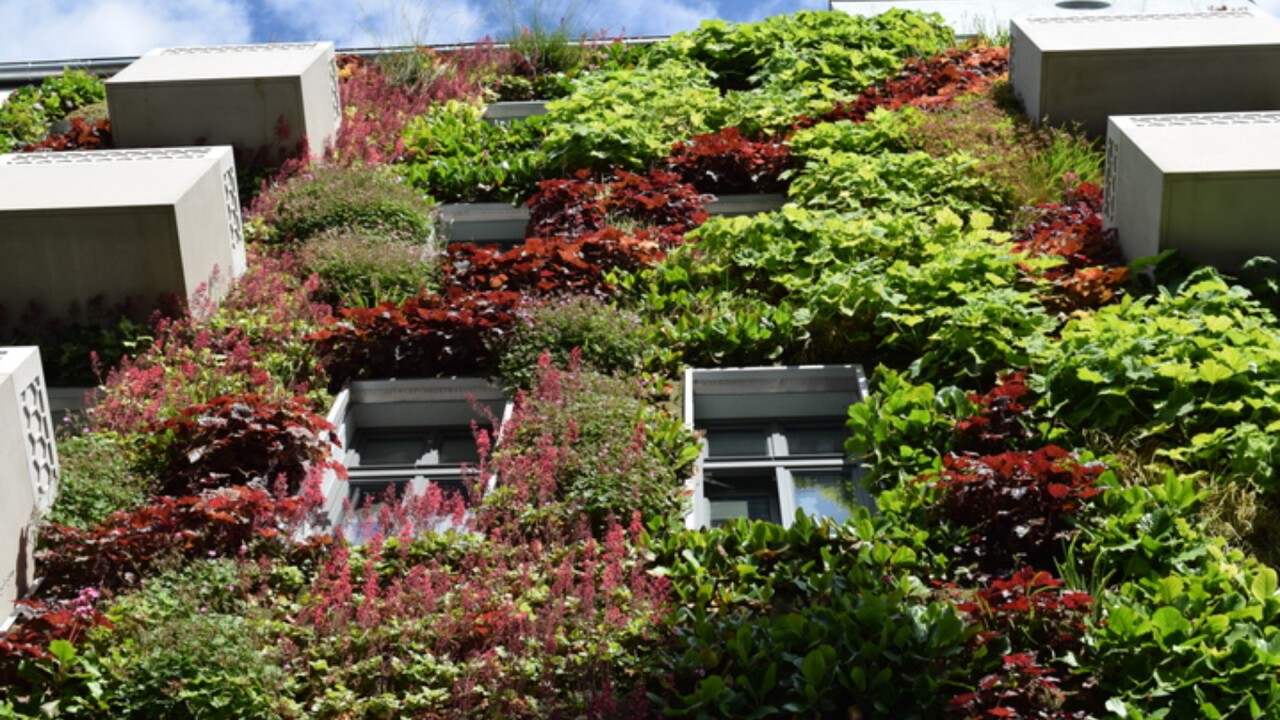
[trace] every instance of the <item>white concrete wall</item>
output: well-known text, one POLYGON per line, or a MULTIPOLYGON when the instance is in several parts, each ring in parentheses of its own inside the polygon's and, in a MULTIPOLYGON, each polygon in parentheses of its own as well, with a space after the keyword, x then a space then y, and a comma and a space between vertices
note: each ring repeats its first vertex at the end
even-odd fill
POLYGON ((0 347, 0 493, 3 497, 0 507, 0 624, 13 612, 13 601, 29 591, 34 569, 32 553, 35 543, 35 523, 52 505, 58 489, 59 467, 51 417, 38 347, 0 347))

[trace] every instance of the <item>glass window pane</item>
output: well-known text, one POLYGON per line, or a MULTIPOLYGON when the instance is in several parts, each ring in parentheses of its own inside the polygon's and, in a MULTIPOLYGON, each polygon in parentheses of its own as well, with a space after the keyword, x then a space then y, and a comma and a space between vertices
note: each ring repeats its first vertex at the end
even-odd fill
POLYGON ((768 456, 767 434, 763 427, 755 426, 714 427, 707 427, 705 437, 709 456, 714 457, 739 456, 768 456))
POLYGON ((441 433, 438 454, 438 463, 445 464, 475 463, 479 461, 475 438, 469 430, 465 432, 450 431, 441 433))
POLYGON ((704 489, 710 508, 710 521, 713 526, 719 526, 730 520, 742 517, 773 522, 782 522, 775 472, 771 470, 763 473, 741 474, 733 473, 726 475, 719 473, 704 476, 704 489))
POLYGON ((843 426, 837 420, 830 426, 809 426, 789 427, 784 430, 790 455, 843 455, 846 436, 843 426))
POLYGON ((427 450, 426 438, 420 435, 401 433, 380 433, 376 434, 370 433, 360 438, 357 445, 361 466, 380 465, 411 465, 417 463, 427 450))
POLYGON ((795 487, 797 508, 807 514, 817 517, 828 517, 839 522, 849 519, 858 505, 851 479, 846 474, 839 471, 821 471, 793 470, 792 474, 795 487))

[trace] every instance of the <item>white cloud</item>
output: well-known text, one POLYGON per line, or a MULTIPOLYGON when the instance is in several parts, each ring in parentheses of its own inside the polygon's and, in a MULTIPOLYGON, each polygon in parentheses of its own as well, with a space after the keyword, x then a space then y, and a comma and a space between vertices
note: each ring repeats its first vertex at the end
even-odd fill
POLYGON ((299 0, 263 0, 264 25, 259 31, 259 40, 333 40, 340 47, 454 42, 473 39, 483 33, 482 13, 468 0, 299 0))
POLYGON ((219 44, 247 42, 252 34, 249 13, 246 0, 47 0, 31 3, 26 0, 0 0, 0 61, 17 61, 139 55, 155 47, 178 45, 219 44))

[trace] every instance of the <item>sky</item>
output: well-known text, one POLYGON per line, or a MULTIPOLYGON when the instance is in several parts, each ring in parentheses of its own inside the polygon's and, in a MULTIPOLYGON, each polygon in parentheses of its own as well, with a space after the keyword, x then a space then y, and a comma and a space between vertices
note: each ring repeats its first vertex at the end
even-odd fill
POLYGON ((444 43, 506 37, 531 18, 552 28, 562 20, 577 33, 605 30, 610 35, 663 35, 696 27, 700 20, 717 17, 738 21, 752 21, 776 14, 828 7, 828 0, 0 0, 0 62, 137 56, 155 47, 190 45, 332 40, 341 48, 424 43, 444 43))

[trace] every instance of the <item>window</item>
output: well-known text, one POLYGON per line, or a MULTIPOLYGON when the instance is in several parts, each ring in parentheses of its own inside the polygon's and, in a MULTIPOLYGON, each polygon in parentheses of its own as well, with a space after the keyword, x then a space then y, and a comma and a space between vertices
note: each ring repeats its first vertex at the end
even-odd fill
POLYGON ((479 461, 473 428, 486 429, 507 410, 505 395, 485 381, 465 379, 358 381, 339 395, 329 419, 337 427, 342 449, 335 449, 335 455, 343 459, 349 478, 341 481, 336 476, 326 483, 326 508, 331 527, 341 527, 349 538, 358 543, 377 531, 377 518, 386 498, 423 495, 433 486, 446 498, 460 498, 463 503, 469 500, 465 469, 479 461))
POLYGON ((693 527, 717 526, 742 516, 789 525, 798 511, 843 522, 860 506, 874 509, 874 501, 861 484, 861 464, 847 462, 844 449, 847 408, 866 396, 866 383, 859 366, 828 366, 689 370, 686 375, 685 419, 703 433, 703 452, 691 488, 695 503, 687 524, 693 527))

